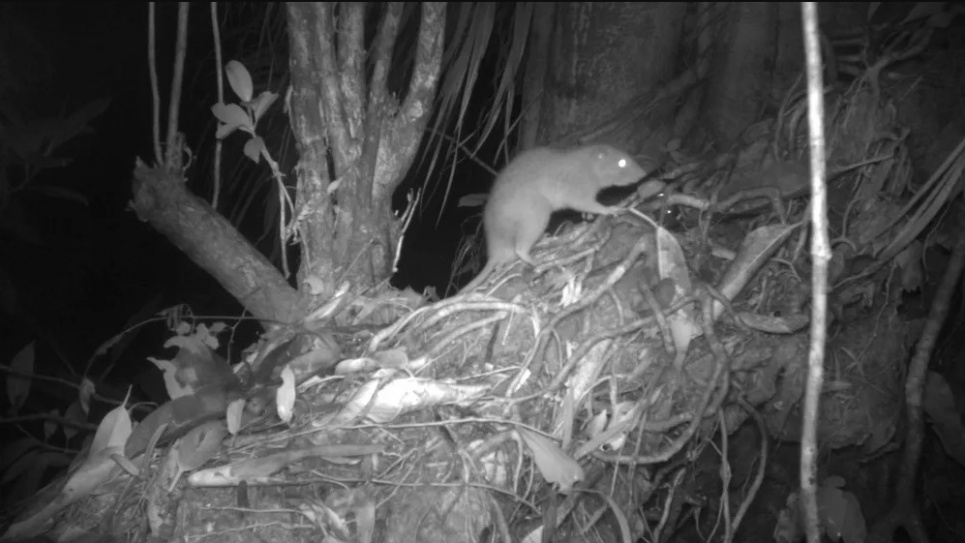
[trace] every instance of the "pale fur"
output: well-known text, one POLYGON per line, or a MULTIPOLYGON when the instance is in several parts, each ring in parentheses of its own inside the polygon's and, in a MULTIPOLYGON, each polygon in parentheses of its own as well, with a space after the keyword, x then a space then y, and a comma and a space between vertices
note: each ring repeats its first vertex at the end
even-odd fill
POLYGON ((564 150, 541 147, 528 150, 518 155, 497 176, 484 209, 483 219, 487 248, 487 261, 481 272, 459 292, 465 292, 476 288, 500 265, 511 263, 518 258, 535 267, 530 250, 548 226, 551 213, 565 208, 587 213, 612 214, 615 210, 597 202, 596 198, 600 190, 609 186, 621 186, 633 184, 645 176, 645 171, 631 156, 611 146, 600 144, 564 150))

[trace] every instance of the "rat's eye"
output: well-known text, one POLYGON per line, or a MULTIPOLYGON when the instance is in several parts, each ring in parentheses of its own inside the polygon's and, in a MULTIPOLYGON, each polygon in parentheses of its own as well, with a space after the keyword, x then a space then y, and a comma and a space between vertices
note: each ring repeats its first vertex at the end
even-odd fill
POLYGON ((622 169, 627 167, 627 160, 625 159, 620 159, 618 162, 618 167, 622 169))

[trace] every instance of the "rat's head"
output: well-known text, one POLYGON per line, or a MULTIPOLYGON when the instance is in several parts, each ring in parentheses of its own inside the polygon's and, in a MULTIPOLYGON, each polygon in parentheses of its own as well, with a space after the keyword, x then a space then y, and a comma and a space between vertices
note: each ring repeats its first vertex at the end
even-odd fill
POLYGON ((599 144, 584 148, 592 162, 593 171, 600 186, 621 186, 633 184, 645 177, 646 172, 631 155, 609 145, 599 144))

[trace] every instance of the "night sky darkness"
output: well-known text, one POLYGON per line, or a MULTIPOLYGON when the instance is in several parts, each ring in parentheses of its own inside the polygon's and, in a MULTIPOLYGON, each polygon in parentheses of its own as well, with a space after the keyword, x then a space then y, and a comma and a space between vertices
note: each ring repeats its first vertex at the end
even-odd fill
MULTIPOLYGON (((77 137, 56 153, 74 159, 68 167, 43 171, 32 184, 70 189, 87 199, 86 207, 70 200, 52 198, 33 190, 15 193, 0 218, 0 269, 5 275, 4 291, 15 293, 14 318, 4 311, 0 356, 6 362, 27 340, 38 339, 37 372, 60 374, 66 371, 47 349, 53 349, 79 369, 99 344, 123 329, 125 321, 149 300, 160 293, 165 303, 177 303, 177 293, 205 278, 176 250, 126 208, 131 196, 131 174, 136 156, 147 157, 150 146, 150 98, 146 60, 146 5, 137 3, 85 4, 22 3, 2 5, 0 46, 4 69, 0 100, 28 120, 66 115, 98 98, 110 98, 110 107, 91 123, 94 132, 77 137)), ((15 185, 20 182, 19 169, 11 177, 15 185)))
MULTIPOLYGON (((56 154, 73 158, 71 166, 43 171, 33 182, 37 185, 59 187, 84 195, 87 205, 30 191, 17 192, 0 216, 0 278, 6 299, 0 318, 0 359, 5 363, 30 340, 39 339, 36 371, 71 378, 60 360, 68 360, 79 372, 99 345, 125 328, 130 318, 153 299, 158 309, 184 302, 201 315, 241 315, 242 309, 219 285, 128 209, 135 156, 151 161, 151 101, 147 61, 147 5, 143 3, 24 3, 0 5, 0 99, 27 119, 67 115, 95 99, 110 98, 110 107, 92 123, 93 132, 77 137, 56 154)), ((405 258, 393 283, 421 290, 431 283, 444 288, 456 244, 462 234, 475 226, 462 224, 467 213, 446 213, 437 224, 442 188, 410 229, 404 249, 405 258)), ((180 126, 193 150, 210 153, 212 119, 200 97, 214 85, 208 4, 192 7, 180 126)), ((144 356, 164 354, 160 347, 169 335, 162 324, 143 329, 108 380, 122 389, 144 377, 139 373, 155 371, 144 356)), ((169 86, 175 4, 161 4, 158 10, 158 46, 163 125, 169 86)), ((481 185, 457 178, 455 184, 484 191, 490 176, 474 166, 469 175, 481 177, 481 185)), ((235 354, 253 340, 256 328, 250 326, 247 337, 236 337, 235 354)), ((188 171, 189 187, 204 199, 211 197, 196 188, 199 171, 188 171)), ((412 173, 404 186, 421 185, 420 172, 412 173)), ((243 231, 250 238, 258 229, 243 231)), ((402 190, 395 200, 405 202, 402 190)))

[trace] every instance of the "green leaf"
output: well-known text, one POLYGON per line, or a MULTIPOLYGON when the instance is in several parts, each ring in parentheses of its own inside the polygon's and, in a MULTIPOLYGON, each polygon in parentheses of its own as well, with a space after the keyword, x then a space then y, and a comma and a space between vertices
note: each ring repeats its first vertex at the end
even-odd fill
POLYGON ((264 114, 278 98, 279 94, 268 91, 264 91, 250 104, 253 111, 253 116, 256 124, 264 114))
MULTIPOLYGON (((85 423, 87 416, 79 400, 74 400, 70 405, 65 413, 65 418, 69 421, 73 422, 79 425, 85 423)), ((63 427, 65 435, 69 441, 71 439, 76 435, 78 431, 75 427, 68 425, 64 425, 63 427)))
POLYGON ((179 335, 174 336, 165 342, 164 347, 167 348, 174 346, 184 349, 194 354, 208 354, 208 348, 205 344, 202 338, 196 335, 190 335, 182 334, 179 329, 179 335))
POLYGON ((488 194, 480 193, 475 193, 466 195, 459 199, 457 207, 482 207, 488 199, 488 194))
POLYGON ((260 136, 254 136, 245 144, 243 153, 251 160, 255 163, 259 163, 262 153, 265 149, 265 145, 264 142, 260 136))
POLYGON ((241 129, 245 130, 249 132, 253 132, 254 128, 251 120, 247 112, 237 104, 230 104, 216 103, 211 109, 213 114, 221 123, 217 129, 216 136, 219 140, 226 137, 236 130, 241 129))
POLYGON ((580 465, 560 448, 555 442, 541 435, 520 427, 517 431, 532 453, 537 466, 546 481, 557 484, 561 493, 567 494, 576 482, 583 480, 584 474, 580 465))
POLYGON ((229 403, 226 413, 226 420, 228 432, 232 435, 236 435, 240 428, 241 427, 242 417, 246 403, 246 398, 239 398, 229 403))
POLYGON ((863 543, 867 536, 867 526, 861 510, 860 504, 852 492, 841 490, 843 480, 839 477, 827 479, 818 490, 817 495, 821 525, 828 537, 835 541, 842 540, 846 543, 863 543))
MULTIPOLYGON (((14 413, 18 411, 23 405, 28 397, 32 381, 31 377, 26 377, 10 374, 7 378, 7 393, 14 413)), ((32 374, 35 360, 34 342, 30 342, 15 355, 10 365, 11 369, 19 373, 32 374)))
POLYGON ((222 441, 226 434, 226 427, 224 421, 210 421, 193 429, 177 443, 177 471, 173 478, 168 491, 172 491, 183 473, 198 468, 210 459, 220 448, 222 441))
POLYGON ((277 412, 281 420, 286 423, 290 423, 293 413, 293 409, 296 396, 295 383, 295 377, 290 365, 286 364, 281 373, 282 385, 277 389, 276 396, 276 402, 277 412))
POLYGON ((225 65, 225 74, 232 89, 235 93, 242 101, 247 102, 252 101, 253 91, 253 86, 251 77, 244 65, 237 61, 231 60, 225 65))
MULTIPOLYGON (((50 438, 56 430, 58 426, 57 422, 47 419, 44 423, 44 427, 45 441, 49 441, 50 438)), ((60 414, 58 409, 52 409, 49 414, 53 417, 59 417, 60 414)))
POLYGON ((184 471, 196 469, 212 458, 219 449, 227 431, 224 421, 210 421, 195 428, 182 438, 178 452, 178 464, 184 471))
POLYGON ((89 415, 90 398, 95 393, 95 384, 87 377, 82 378, 82 379, 78 394, 78 400, 85 415, 89 415))
POLYGON ((96 433, 90 449, 89 456, 94 456, 108 449, 118 449, 122 451, 126 442, 132 431, 132 423, 128 413, 124 405, 121 405, 109 412, 101 422, 96 433))

